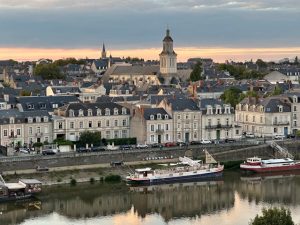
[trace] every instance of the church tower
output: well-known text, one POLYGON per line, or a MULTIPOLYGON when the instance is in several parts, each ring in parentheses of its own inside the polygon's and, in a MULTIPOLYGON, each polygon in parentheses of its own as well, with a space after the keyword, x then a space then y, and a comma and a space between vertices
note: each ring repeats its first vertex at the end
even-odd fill
POLYGON ((105 59, 106 57, 106 55, 105 44, 103 43, 101 55, 101 59, 105 59))
POLYGON ((177 72, 177 55, 173 49, 173 40, 170 35, 170 31, 171 30, 167 29, 165 38, 163 40, 163 49, 159 56, 160 56, 160 71, 161 75, 169 80, 170 80, 172 76, 176 76, 177 72))

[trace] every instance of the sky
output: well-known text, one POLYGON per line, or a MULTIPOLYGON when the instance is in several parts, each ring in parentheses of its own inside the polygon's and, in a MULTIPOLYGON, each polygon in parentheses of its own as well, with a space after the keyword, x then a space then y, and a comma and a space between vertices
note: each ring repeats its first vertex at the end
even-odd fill
POLYGON ((217 61, 223 61, 227 59, 238 60, 247 60, 261 58, 268 60, 274 60, 286 57, 292 58, 300 54, 300 0, 173 0, 0 0, 0 59, 33 60, 41 58, 64 58, 72 56, 78 58, 99 58, 103 41, 105 42, 107 51, 114 56, 124 56, 141 57, 147 59, 157 59, 162 46, 162 40, 165 34, 166 27, 170 28, 179 61, 184 61, 190 57, 211 57, 217 61))

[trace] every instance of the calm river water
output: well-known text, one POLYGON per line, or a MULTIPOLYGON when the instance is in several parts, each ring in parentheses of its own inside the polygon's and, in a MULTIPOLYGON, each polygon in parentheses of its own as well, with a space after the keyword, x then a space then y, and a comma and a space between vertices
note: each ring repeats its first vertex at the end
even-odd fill
POLYGON ((123 184, 112 185, 96 183, 92 184, 78 185, 74 187, 68 186, 45 188, 43 194, 38 196, 39 200, 23 203, 0 204, 0 225, 6 225, 10 224, 31 225, 130 225, 186 225, 191 224, 196 225, 247 225, 263 207, 278 206, 284 206, 290 209, 295 223, 300 224, 300 194, 296 193, 300 190, 300 175, 290 174, 261 177, 248 177, 232 172, 226 172, 222 181, 192 183, 154 186, 148 187, 131 188, 123 184))

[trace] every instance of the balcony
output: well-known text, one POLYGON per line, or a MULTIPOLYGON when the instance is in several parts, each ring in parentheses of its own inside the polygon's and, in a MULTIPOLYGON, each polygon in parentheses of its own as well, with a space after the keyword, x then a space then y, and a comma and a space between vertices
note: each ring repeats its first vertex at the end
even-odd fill
POLYGON ((40 137, 44 134, 40 132, 39 132, 35 134, 36 137, 40 137))
POLYGON ((158 134, 163 134, 164 132, 164 130, 162 129, 157 129, 155 132, 158 134))
POLYGON ((8 137, 12 139, 17 138, 17 135, 11 135, 8 137))
POLYGON ((278 126, 285 125, 289 125, 289 121, 275 121, 274 120, 273 125, 278 126))
POLYGON ((228 129, 232 128, 232 125, 230 124, 219 124, 215 125, 209 125, 205 126, 205 129, 228 129))

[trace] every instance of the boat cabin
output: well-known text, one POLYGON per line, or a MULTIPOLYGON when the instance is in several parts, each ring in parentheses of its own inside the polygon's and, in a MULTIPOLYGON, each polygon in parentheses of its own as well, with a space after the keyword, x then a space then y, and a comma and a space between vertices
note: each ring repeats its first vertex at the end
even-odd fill
POLYGON ((147 167, 149 168, 145 168, 137 169, 135 170, 136 174, 135 172, 135 177, 142 178, 144 178, 149 177, 147 176, 151 174, 152 176, 154 173, 154 172, 151 168, 147 167))
POLYGON ((252 158, 247 158, 247 164, 254 165, 261 165, 262 159, 257 157, 250 157, 252 158))

